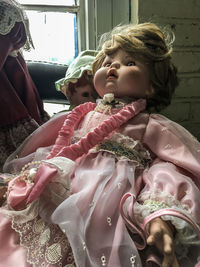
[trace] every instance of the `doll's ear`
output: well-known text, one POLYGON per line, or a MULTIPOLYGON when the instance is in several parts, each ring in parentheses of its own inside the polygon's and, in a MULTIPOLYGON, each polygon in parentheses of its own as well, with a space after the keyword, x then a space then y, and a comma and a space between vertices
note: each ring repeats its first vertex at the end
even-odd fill
POLYGON ((61 85, 60 88, 61 92, 65 95, 66 95, 66 85, 61 85))
POLYGON ((147 98, 151 96, 155 93, 155 90, 151 84, 149 88, 146 92, 146 96, 147 98))

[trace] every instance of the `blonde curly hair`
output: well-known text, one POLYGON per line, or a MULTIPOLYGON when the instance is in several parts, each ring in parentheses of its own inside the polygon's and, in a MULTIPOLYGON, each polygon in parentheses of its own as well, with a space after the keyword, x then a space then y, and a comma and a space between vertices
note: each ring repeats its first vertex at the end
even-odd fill
POLYGON ((172 47, 175 38, 172 31, 162 29, 152 23, 143 23, 136 25, 130 24, 116 27, 110 32, 103 35, 100 40, 100 45, 101 49, 94 60, 93 67, 93 72, 94 74, 101 66, 106 56, 113 54, 119 49, 123 50, 140 61, 148 65, 148 67, 150 74, 150 81, 154 91, 147 99, 147 109, 150 111, 159 111, 170 104, 172 96, 177 86, 178 86, 177 69, 171 61, 172 47))

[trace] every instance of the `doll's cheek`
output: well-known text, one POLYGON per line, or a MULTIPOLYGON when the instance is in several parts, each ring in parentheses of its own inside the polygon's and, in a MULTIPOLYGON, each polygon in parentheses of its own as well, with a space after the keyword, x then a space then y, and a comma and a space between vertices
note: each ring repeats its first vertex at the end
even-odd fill
POLYGON ((95 74, 94 79, 94 84, 95 88, 97 91, 98 93, 98 88, 101 87, 104 82, 105 82, 106 78, 106 74, 107 72, 105 68, 103 68, 99 69, 95 74))

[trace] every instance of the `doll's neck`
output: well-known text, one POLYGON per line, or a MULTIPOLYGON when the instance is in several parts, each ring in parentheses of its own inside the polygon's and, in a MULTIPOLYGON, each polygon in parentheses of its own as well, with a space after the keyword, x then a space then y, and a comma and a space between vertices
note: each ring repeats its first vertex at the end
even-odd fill
POLYGON ((110 93, 111 94, 105 94, 103 98, 104 99, 97 99, 96 101, 99 106, 99 104, 101 105, 105 105, 105 106, 109 105, 113 108, 121 108, 128 104, 130 104, 132 102, 138 100, 130 97, 124 97, 123 99, 121 98, 116 98, 115 99, 114 94, 110 93))

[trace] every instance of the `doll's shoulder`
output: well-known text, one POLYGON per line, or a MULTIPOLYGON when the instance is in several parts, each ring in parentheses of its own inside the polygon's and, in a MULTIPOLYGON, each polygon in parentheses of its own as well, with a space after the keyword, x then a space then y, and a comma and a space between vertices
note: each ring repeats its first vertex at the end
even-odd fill
POLYGON ((168 137, 166 138, 174 141, 182 143, 191 147, 200 147, 200 144, 196 137, 195 137, 186 129, 181 125, 178 123, 174 121, 169 119, 163 115, 159 114, 150 114, 149 116, 149 120, 146 129, 146 135, 154 136, 156 138, 160 136, 164 137, 168 137))
POLYGON ((161 124, 172 123, 172 124, 176 123, 174 122, 163 115, 162 114, 154 113, 149 113, 145 111, 143 112, 141 112, 137 115, 132 118, 128 123, 131 124, 142 124, 147 125, 151 122, 154 121, 161 124))
POLYGON ((179 134, 181 133, 190 136, 188 135, 192 136, 189 131, 184 128, 183 126, 176 122, 168 118, 161 114, 159 114, 153 113, 149 115, 149 119, 148 124, 159 125, 161 128, 163 132, 165 130, 172 131, 179 134))
POLYGON ((159 128, 168 127, 174 128, 175 127, 180 128, 184 128, 175 122, 160 114, 155 113, 141 112, 136 116, 129 120, 127 124, 126 123, 126 128, 134 128, 139 129, 143 132, 144 132, 150 128, 151 128, 151 130, 155 128, 153 127, 159 128))

